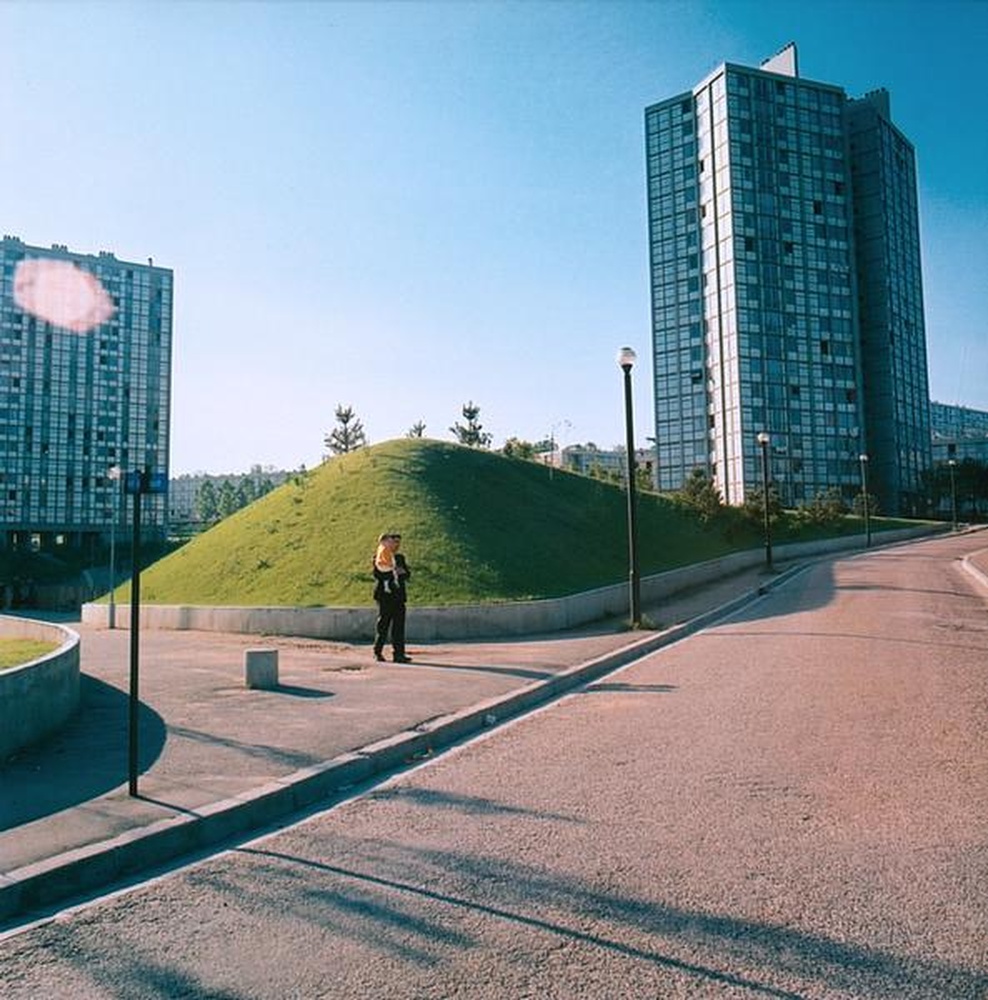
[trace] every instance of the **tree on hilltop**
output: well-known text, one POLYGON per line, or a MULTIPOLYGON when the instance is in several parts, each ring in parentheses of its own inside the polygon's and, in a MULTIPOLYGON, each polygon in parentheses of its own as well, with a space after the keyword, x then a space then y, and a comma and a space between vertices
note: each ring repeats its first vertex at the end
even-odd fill
POLYGON ((492 434, 483 431, 482 426, 479 420, 480 407, 471 401, 462 406, 462 414, 466 424, 461 424, 458 420, 450 429, 459 443, 468 447, 485 448, 490 446, 492 439, 492 434))
POLYGON ((410 427, 406 436, 409 438, 423 438, 426 425, 423 421, 419 420, 410 427))
POLYGON ((324 439, 324 444, 333 455, 345 454, 367 445, 366 436, 361 421, 357 417, 352 407, 340 404, 336 406, 335 414, 337 425, 324 439))

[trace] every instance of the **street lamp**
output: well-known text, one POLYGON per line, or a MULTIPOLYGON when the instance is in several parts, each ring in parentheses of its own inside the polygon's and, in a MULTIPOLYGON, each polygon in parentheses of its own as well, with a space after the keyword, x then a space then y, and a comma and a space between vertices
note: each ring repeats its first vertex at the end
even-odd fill
POLYGON ((640 579, 638 559, 634 436, 631 371, 636 359, 635 351, 629 347, 622 347, 618 353, 617 362, 624 374, 624 385, 628 487, 628 526, 630 581, 630 611, 631 627, 636 628, 641 626, 640 594, 640 579))
POLYGON ((955 533, 958 527, 957 510, 956 479, 956 459, 949 459, 948 464, 950 472, 951 488, 952 529, 955 533))
POLYGON ((861 474, 861 482, 863 505, 863 511, 865 527, 865 546, 870 547, 871 539, 870 516, 867 471, 869 456, 865 453, 860 453, 859 459, 861 474))
POLYGON ((758 433, 756 438, 761 450, 762 489, 763 495, 763 522, 766 571, 773 571, 772 546, 769 501, 768 447, 770 442, 770 437, 767 432, 763 431, 758 433))
POLYGON ((111 585, 108 614, 108 629, 115 629, 115 594, 116 580, 115 557, 115 543, 118 519, 118 505, 120 490, 121 468, 115 464, 108 471, 108 477, 113 485, 112 522, 110 540, 110 581, 111 585))
POLYGON ((147 465, 143 470, 134 470, 127 473, 124 479, 125 492, 133 497, 132 565, 130 615, 130 675, 128 759, 129 781, 129 793, 131 797, 138 797, 139 733, 139 635, 141 556, 141 497, 146 494, 162 494, 167 492, 167 480, 164 473, 154 473, 147 465))

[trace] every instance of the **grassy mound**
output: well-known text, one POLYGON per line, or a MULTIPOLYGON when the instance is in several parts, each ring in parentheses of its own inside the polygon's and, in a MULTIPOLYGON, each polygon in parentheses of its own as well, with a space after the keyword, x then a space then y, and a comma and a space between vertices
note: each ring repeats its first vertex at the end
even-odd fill
MULTIPOLYGON (((371 603, 370 563, 377 537, 382 531, 399 530, 413 574, 409 596, 417 604, 487 602, 567 595, 628 579, 626 494, 618 487, 532 463, 447 443, 412 439, 391 441, 343 456, 285 484, 150 567, 142 575, 142 600, 152 603, 267 606, 362 606, 371 603)), ((692 517, 659 496, 642 495, 639 512, 640 559, 643 575, 715 557, 735 548, 716 533, 705 532, 692 517)))

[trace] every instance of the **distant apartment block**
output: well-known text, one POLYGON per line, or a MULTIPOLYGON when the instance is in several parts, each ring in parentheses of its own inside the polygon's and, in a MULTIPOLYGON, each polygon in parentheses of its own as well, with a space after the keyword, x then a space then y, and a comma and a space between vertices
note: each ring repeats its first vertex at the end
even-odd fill
MULTIPOLYGON (((561 449, 559 463, 564 469, 586 475, 602 474, 627 478, 627 452, 622 449, 603 450, 593 446, 573 445, 561 449)), ((649 449, 636 449, 635 458, 636 469, 644 470, 650 480, 654 480, 655 453, 649 449)))
POLYGON ((230 492, 237 510, 264 495, 287 480, 294 472, 257 466, 247 473, 209 474, 205 473, 185 474, 172 479, 169 484, 169 522, 172 527, 200 526, 210 519, 203 516, 201 492, 207 484, 215 499, 218 512, 221 517, 225 492, 230 492))
POLYGON ((695 467, 711 474, 726 503, 740 504, 761 479, 759 434, 769 434, 771 477, 785 504, 797 504, 835 486, 848 498, 860 489, 860 454, 870 455, 870 487, 887 513, 918 513, 922 505, 921 475, 932 463, 914 148, 892 122, 885 90, 851 101, 839 86, 799 78, 795 46, 788 47, 757 69, 725 63, 693 88, 645 109, 657 472, 660 489, 679 489, 695 467))
POLYGON ((931 405, 931 424, 934 440, 988 438, 988 411, 984 411, 962 406, 945 404, 934 401, 931 405))
POLYGON ((933 440, 933 456, 935 464, 941 464, 952 459, 959 462, 966 460, 988 463, 988 412, 965 407, 931 402, 931 417, 933 440))
MULTIPOLYGON (((123 496, 117 471, 148 471, 167 482, 170 420, 173 272, 167 268, 122 261, 106 250, 94 255, 73 252, 61 244, 45 248, 27 245, 15 236, 4 236, 0 244, 0 546, 12 548, 56 549, 105 543, 112 526, 124 527, 130 518, 130 505, 123 496)), ((142 522, 149 537, 162 536, 166 531, 167 499, 163 494, 143 497, 142 522)))

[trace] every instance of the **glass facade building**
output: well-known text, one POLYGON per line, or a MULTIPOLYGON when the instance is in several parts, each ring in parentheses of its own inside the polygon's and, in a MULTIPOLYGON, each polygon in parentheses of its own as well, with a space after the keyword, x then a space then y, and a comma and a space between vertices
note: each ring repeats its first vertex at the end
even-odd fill
MULTIPOLYGON (((173 273, 166 268, 123 262, 105 250, 97 255, 76 254, 59 244, 47 249, 27 245, 17 238, 5 235, 0 243, 0 545, 11 548, 49 549, 105 542, 113 525, 124 526, 130 516, 117 471, 148 470, 167 482, 170 411, 173 273)), ((142 522, 149 537, 162 537, 166 527, 167 496, 149 494, 142 505, 142 522)))
POLYGON ((795 47, 789 47, 757 69, 725 63, 691 91, 650 106, 645 112, 658 483, 661 489, 679 489, 695 467, 711 474, 725 502, 739 505, 761 481, 759 433, 769 433, 771 478, 784 504, 795 505, 833 487, 849 498, 860 489, 860 453, 872 457, 869 487, 887 512, 900 511, 918 491, 920 470, 929 465, 929 418, 913 150, 888 120, 887 96, 849 102, 841 88, 798 78, 795 47))

